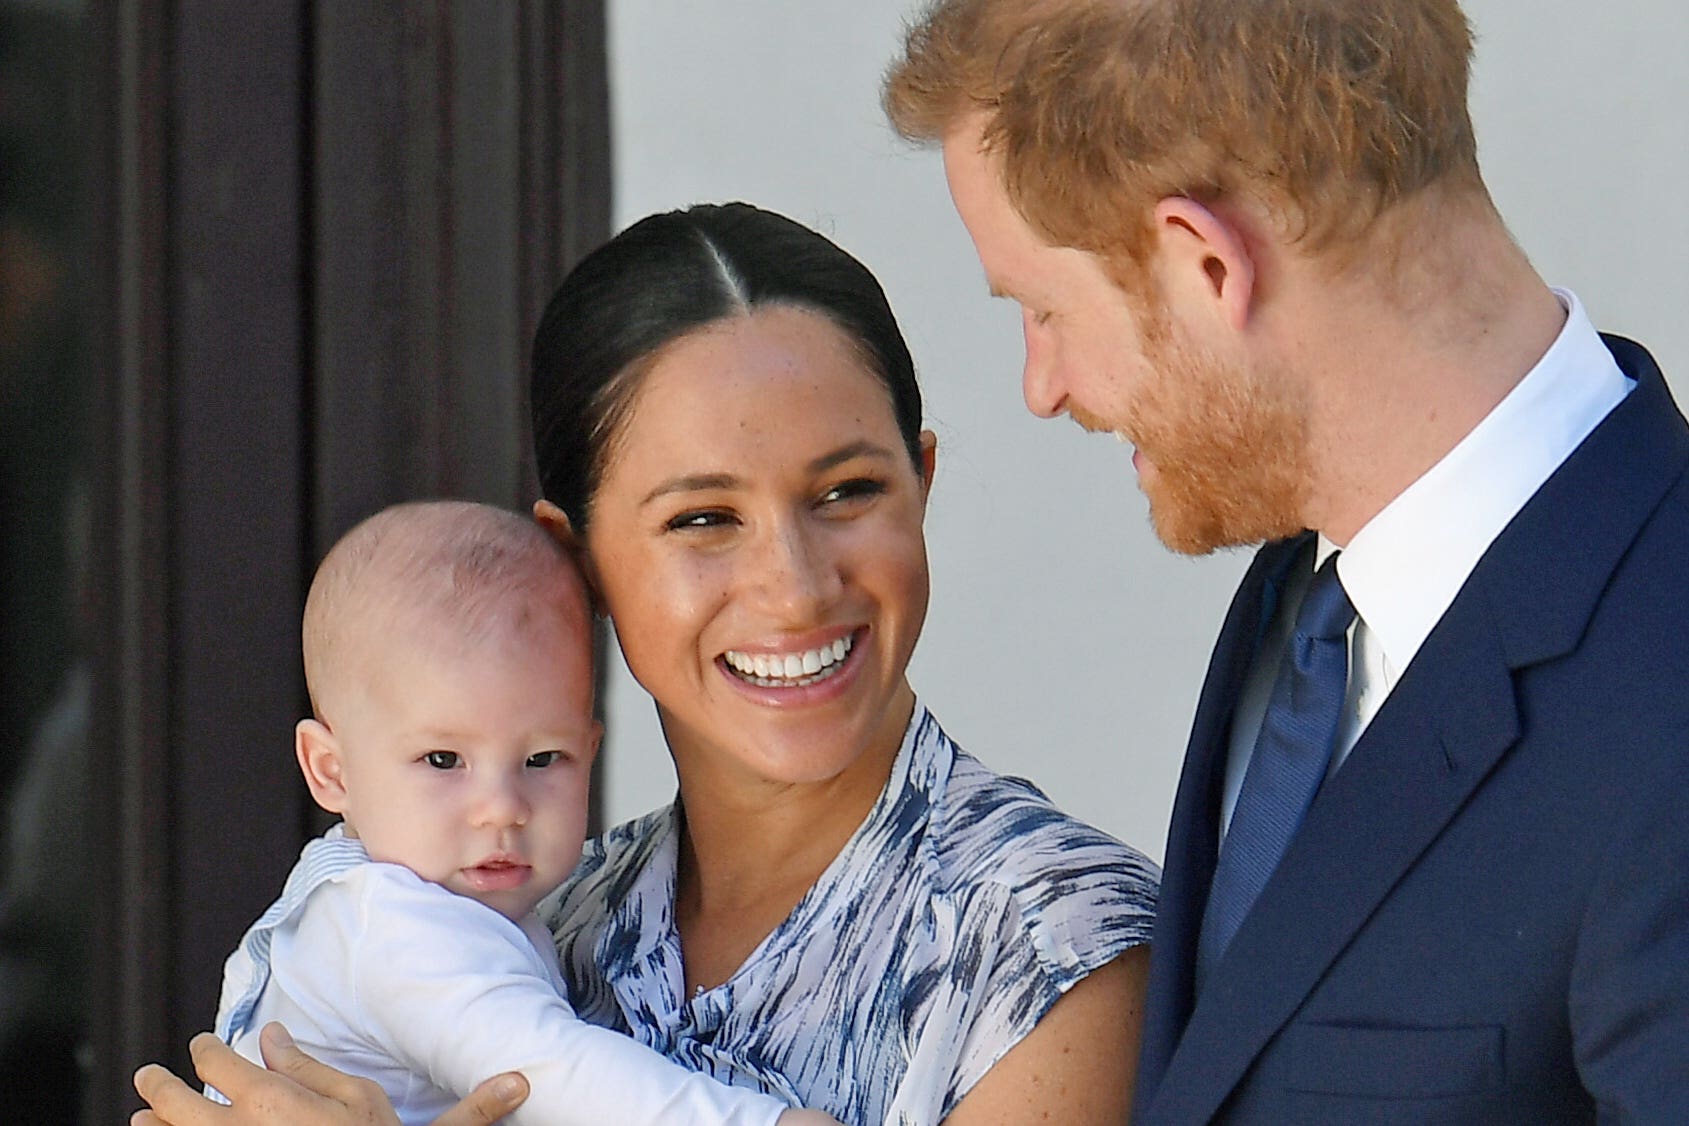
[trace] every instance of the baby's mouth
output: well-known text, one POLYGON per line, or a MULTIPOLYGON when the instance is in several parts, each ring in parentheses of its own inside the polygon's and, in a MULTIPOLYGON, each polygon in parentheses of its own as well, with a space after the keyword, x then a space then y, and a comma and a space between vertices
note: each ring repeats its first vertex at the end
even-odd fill
POLYGON ((722 660, 730 672, 743 681, 759 687, 783 688, 808 686, 829 679, 840 671, 856 642, 856 633, 850 633, 818 648, 784 653, 752 653, 730 650, 723 654, 722 660))
POLYGON ((472 867, 463 870, 471 886, 482 891, 500 890, 519 886, 527 881, 533 871, 531 866, 511 857, 489 857, 472 867))

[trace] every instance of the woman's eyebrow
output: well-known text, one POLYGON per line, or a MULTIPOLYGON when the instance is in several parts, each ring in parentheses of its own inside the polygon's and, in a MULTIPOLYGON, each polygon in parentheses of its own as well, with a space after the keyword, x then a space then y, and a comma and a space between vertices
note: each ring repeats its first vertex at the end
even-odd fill
POLYGON ((892 450, 877 443, 864 439, 846 445, 813 460, 807 468, 812 473, 820 473, 859 457, 868 457, 882 459, 889 459, 896 456, 892 450))
POLYGON ((681 492, 699 491, 732 488, 740 483, 740 479, 732 474, 722 473, 706 473, 679 476, 660 483, 639 502, 642 507, 663 496, 681 492))
MULTIPOLYGON (((742 479, 732 473, 689 473, 661 482, 638 503, 642 507, 664 496, 686 492, 731 489, 742 485, 742 479)), ((848 444, 814 459, 805 467, 808 473, 819 474, 859 457, 889 460, 896 457, 895 452, 881 444, 864 439, 848 444)))

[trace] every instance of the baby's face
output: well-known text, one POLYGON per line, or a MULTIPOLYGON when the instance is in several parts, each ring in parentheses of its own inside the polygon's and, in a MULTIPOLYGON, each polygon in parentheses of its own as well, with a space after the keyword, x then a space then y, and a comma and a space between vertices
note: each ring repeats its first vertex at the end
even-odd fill
POLYGON ((333 723, 346 787, 346 822, 375 860, 402 864, 423 878, 484 903, 515 920, 571 874, 579 860, 586 828, 589 775, 600 732, 593 718, 589 641, 560 625, 545 624, 519 639, 494 639, 454 653, 439 645, 411 645, 396 637, 362 692, 350 694, 333 723))

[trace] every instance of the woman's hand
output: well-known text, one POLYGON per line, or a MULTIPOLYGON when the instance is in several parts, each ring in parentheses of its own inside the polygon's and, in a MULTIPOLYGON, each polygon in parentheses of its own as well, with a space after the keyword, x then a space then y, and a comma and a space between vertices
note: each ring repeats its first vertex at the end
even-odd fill
MULTIPOLYGON (((201 1033, 189 1044, 196 1075, 234 1101, 230 1107, 206 1099, 165 1068, 150 1064, 135 1073, 135 1088, 151 1109, 135 1113, 130 1126, 398 1126, 398 1119, 380 1087, 373 1082, 349 1076, 323 1064, 299 1050, 280 1024, 269 1024, 260 1035, 260 1050, 269 1071, 250 1063, 209 1033, 201 1033)), ((518 1107, 528 1095, 527 1082, 516 1072, 489 1078, 432 1126, 488 1126, 518 1107)))

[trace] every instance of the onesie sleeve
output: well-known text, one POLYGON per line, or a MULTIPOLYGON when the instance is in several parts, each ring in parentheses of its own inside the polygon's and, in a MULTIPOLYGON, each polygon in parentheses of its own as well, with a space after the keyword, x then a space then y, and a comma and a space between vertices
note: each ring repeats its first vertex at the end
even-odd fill
POLYGON ((492 1075, 512 1069, 523 1073, 532 1087, 528 1101, 507 1120, 519 1126, 601 1126, 605 1123, 652 1124, 716 1123, 722 1126, 773 1126, 785 1105, 764 1094, 730 1087, 683 1068, 628 1037, 581 1022, 558 989, 556 972, 520 927, 484 905, 428 883, 397 866, 371 864, 356 903, 358 933, 349 1004, 364 1029, 402 1065, 460 1097, 492 1075))

